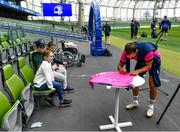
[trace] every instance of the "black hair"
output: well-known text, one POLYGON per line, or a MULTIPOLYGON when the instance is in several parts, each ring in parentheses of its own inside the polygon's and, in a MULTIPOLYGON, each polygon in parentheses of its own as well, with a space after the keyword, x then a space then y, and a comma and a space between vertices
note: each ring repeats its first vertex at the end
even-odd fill
POLYGON ((59 43, 65 43, 65 40, 60 40, 59 43))
POLYGON ((43 39, 39 39, 36 41, 35 42, 37 48, 40 47, 45 47, 46 45, 45 41, 43 39))

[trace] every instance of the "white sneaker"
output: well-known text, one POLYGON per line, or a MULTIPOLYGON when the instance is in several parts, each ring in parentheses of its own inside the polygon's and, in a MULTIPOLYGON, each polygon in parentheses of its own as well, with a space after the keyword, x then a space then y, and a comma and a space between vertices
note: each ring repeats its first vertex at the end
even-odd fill
POLYGON ((146 116, 150 118, 151 117, 153 116, 154 112, 153 110, 149 108, 147 111, 146 116))
POLYGON ((138 107, 139 105, 140 104, 132 103, 126 106, 127 111, 128 110, 130 110, 138 107))

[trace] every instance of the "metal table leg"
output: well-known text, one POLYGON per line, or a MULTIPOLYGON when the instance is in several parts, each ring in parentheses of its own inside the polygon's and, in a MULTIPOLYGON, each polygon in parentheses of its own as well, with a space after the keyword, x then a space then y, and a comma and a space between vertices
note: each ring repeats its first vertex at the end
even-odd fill
POLYGON ((118 123, 119 113, 119 104, 120 96, 119 98, 120 89, 118 88, 116 88, 115 99, 116 99, 115 102, 115 108, 114 119, 113 116, 109 116, 109 118, 112 123, 113 124, 103 125, 99 126, 100 130, 102 130, 113 129, 113 128, 117 130, 115 131, 121 132, 122 131, 121 128, 122 127, 132 126, 132 122, 128 122, 118 123))

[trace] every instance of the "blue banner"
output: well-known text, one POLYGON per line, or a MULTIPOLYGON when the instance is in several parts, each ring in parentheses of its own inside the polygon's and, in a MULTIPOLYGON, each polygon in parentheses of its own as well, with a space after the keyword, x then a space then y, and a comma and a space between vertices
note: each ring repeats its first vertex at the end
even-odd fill
POLYGON ((10 2, 6 2, 5 0, 0 0, 0 5, 11 8, 15 10, 22 11, 20 12, 25 12, 29 14, 33 15, 37 16, 35 15, 41 15, 38 13, 33 11, 19 6, 15 5, 14 4, 10 2))
POLYGON ((51 3, 43 3, 43 12, 44 16, 72 16, 72 5, 70 4, 65 4, 51 3))

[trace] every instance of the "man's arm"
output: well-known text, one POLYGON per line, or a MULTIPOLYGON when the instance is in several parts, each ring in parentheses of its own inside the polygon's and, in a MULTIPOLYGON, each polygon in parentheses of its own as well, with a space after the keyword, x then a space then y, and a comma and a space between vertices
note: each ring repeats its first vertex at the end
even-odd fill
POLYGON ((135 76, 141 73, 144 73, 148 71, 152 68, 153 60, 149 60, 151 61, 145 62, 145 66, 141 68, 134 71, 130 72, 130 75, 135 75, 135 76))
POLYGON ((171 21, 169 21, 169 29, 171 29, 171 21))
POLYGON ((127 72, 127 71, 124 66, 124 62, 123 64, 120 60, 119 63, 117 67, 117 70, 120 71, 118 72, 122 74, 127 72))
POLYGON ((104 31, 105 26, 103 26, 102 29, 104 31))
MULTIPOLYGON (((126 59, 125 51, 122 51, 121 55, 120 56, 120 60, 118 64, 117 69, 120 73, 126 73, 128 69, 127 65, 126 65, 126 69, 125 66, 126 63, 127 64, 127 57, 126 59)), ((130 68, 130 65, 129 66, 130 68)))

